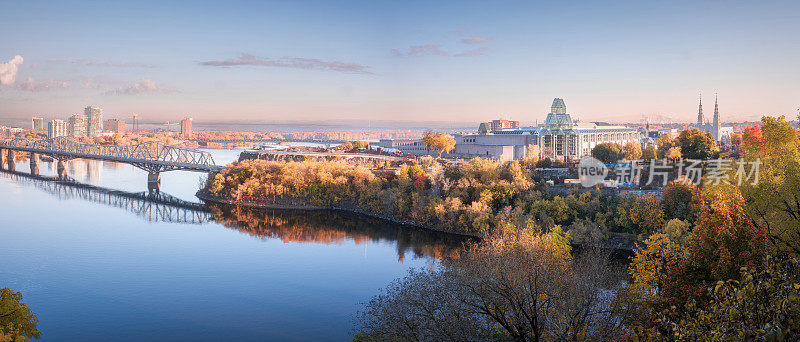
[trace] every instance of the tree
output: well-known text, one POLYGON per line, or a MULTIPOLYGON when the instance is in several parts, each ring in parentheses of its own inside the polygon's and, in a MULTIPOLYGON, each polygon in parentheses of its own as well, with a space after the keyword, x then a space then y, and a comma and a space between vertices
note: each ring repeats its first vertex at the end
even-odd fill
POLYGON ((9 341, 13 342, 22 341, 26 341, 31 338, 37 339, 42 335, 38 328, 38 319, 35 315, 22 300, 22 294, 19 292, 15 292, 7 288, 0 288, 0 341, 9 341))
POLYGON ((682 157, 689 159, 709 159, 715 156, 719 150, 713 138, 710 134, 701 130, 694 128, 690 129, 687 129, 681 132, 678 137, 678 141, 680 145, 682 157))
POLYGON ((796 256, 800 254, 800 143, 795 132, 783 117, 763 117, 761 126, 755 126, 745 131, 743 142, 744 159, 750 163, 748 171, 753 169, 756 163, 760 163, 757 184, 754 178, 742 183, 740 187, 749 204, 747 207, 749 214, 768 230, 773 244, 783 251, 792 253, 796 256))
POLYGON ((451 135, 443 133, 429 131, 424 134, 423 138, 423 142, 429 150, 433 150, 438 152, 440 159, 442 154, 443 153, 448 153, 454 149, 456 144, 455 139, 451 135))
POLYGON ((666 219, 678 219, 694 223, 700 208, 699 199, 699 190, 695 184, 685 178, 671 181, 665 188, 662 197, 662 206, 666 219))
POLYGON ((637 160, 642 157, 642 153, 641 144, 637 142, 628 142, 623 148, 624 157, 628 160, 637 160))
POLYGON ((737 279, 721 280, 707 290, 706 296, 713 299, 706 304, 694 302, 685 309, 674 307, 657 313, 656 325, 645 326, 640 335, 640 340, 679 340, 694 341, 701 340, 724 341, 797 341, 800 337, 800 263, 797 259, 780 261, 769 257, 762 271, 743 266, 737 279))
POLYGON ((660 136, 656 142, 657 150, 657 156, 659 159, 664 158, 670 158, 668 154, 671 149, 675 147, 679 147, 679 143, 675 137, 670 133, 665 133, 660 136))
POLYGON ((592 150, 592 156, 596 158, 602 162, 606 164, 612 164, 623 158, 624 154, 622 148, 619 144, 613 143, 603 143, 595 146, 592 150))
POLYGON ((621 336, 625 329, 622 318, 629 307, 618 300, 617 294, 623 291, 607 255, 590 252, 573 258, 560 246, 563 236, 538 235, 525 232, 516 232, 472 246, 460 258, 444 261, 442 266, 431 272, 412 271, 406 278, 392 284, 385 294, 373 298, 359 315, 357 340, 377 340, 422 341, 442 340, 457 341, 495 340, 533 341, 548 340, 608 340, 621 336))
POLYGON ((645 149, 642 154, 642 159, 647 160, 655 159, 657 154, 656 149, 654 146, 650 145, 645 148, 645 149))

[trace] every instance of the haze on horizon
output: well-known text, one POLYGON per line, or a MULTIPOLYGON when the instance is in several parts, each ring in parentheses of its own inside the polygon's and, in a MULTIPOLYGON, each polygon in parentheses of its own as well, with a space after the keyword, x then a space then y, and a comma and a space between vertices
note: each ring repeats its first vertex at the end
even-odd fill
POLYGON ((0 121, 37 115, 63 119, 89 105, 103 107, 106 117, 128 118, 135 112, 145 121, 175 120, 188 115, 199 121, 362 120, 390 120, 479 122, 501 117, 526 122, 543 121, 553 97, 564 97, 569 112, 586 121, 637 122, 644 116, 690 122, 696 117, 698 91, 702 91, 706 111, 713 107, 713 94, 718 91, 723 121, 757 120, 762 115, 786 115, 795 120, 800 102, 800 40, 799 1, 756 2, 698 1, 659 3, 467 2, 454 3, 349 1, 345 2, 197 2, 190 6, 154 1, 102 2, 11 1, 0 4, 0 32, 0 121))

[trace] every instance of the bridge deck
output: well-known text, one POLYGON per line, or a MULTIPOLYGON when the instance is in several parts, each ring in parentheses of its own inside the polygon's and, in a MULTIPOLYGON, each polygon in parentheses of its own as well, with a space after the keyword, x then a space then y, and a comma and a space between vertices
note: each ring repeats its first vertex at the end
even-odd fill
POLYGON ((127 163, 151 172, 158 172, 178 170, 205 172, 219 171, 222 167, 215 164, 212 156, 208 152, 168 145, 158 142, 150 142, 136 145, 124 146, 85 144, 66 137, 61 137, 50 139, 41 140, 15 139, 8 141, 0 141, 0 149, 5 149, 47 155, 57 159, 71 159, 80 158, 127 163))

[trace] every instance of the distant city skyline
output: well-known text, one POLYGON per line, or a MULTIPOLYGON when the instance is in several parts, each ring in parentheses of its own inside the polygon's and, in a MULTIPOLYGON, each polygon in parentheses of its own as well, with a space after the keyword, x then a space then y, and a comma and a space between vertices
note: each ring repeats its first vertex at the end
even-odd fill
POLYGON ((64 119, 90 105, 102 108, 106 117, 130 121, 135 112, 142 122, 175 122, 190 116, 198 122, 250 122, 351 120, 484 122, 499 118, 531 123, 545 115, 554 96, 568 100, 573 117, 584 121, 641 122, 644 116, 690 123, 696 120, 698 90, 710 98, 718 92, 720 117, 723 122, 758 120, 762 115, 786 115, 796 121, 800 98, 800 23, 795 18, 800 6, 799 2, 738 3, 718 1, 655 3, 602 3, 460 2, 455 4, 416 2, 309 2, 265 3, 244 1, 195 3, 191 6, 148 1, 126 3, 2 2, 0 28, 5 33, 0 51, 0 122, 38 117, 64 119))

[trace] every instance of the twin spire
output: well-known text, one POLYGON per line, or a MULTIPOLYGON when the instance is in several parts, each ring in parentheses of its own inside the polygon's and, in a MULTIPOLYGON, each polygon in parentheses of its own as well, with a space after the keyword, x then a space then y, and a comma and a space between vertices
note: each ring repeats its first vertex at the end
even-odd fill
MULTIPOLYGON (((702 104, 702 93, 700 93, 699 104, 698 114, 697 119, 697 125, 700 126, 706 124, 703 113, 702 104)), ((718 99, 718 95, 719 94, 715 93, 715 106, 714 110, 713 123, 716 127, 719 123, 719 118, 718 99)))

